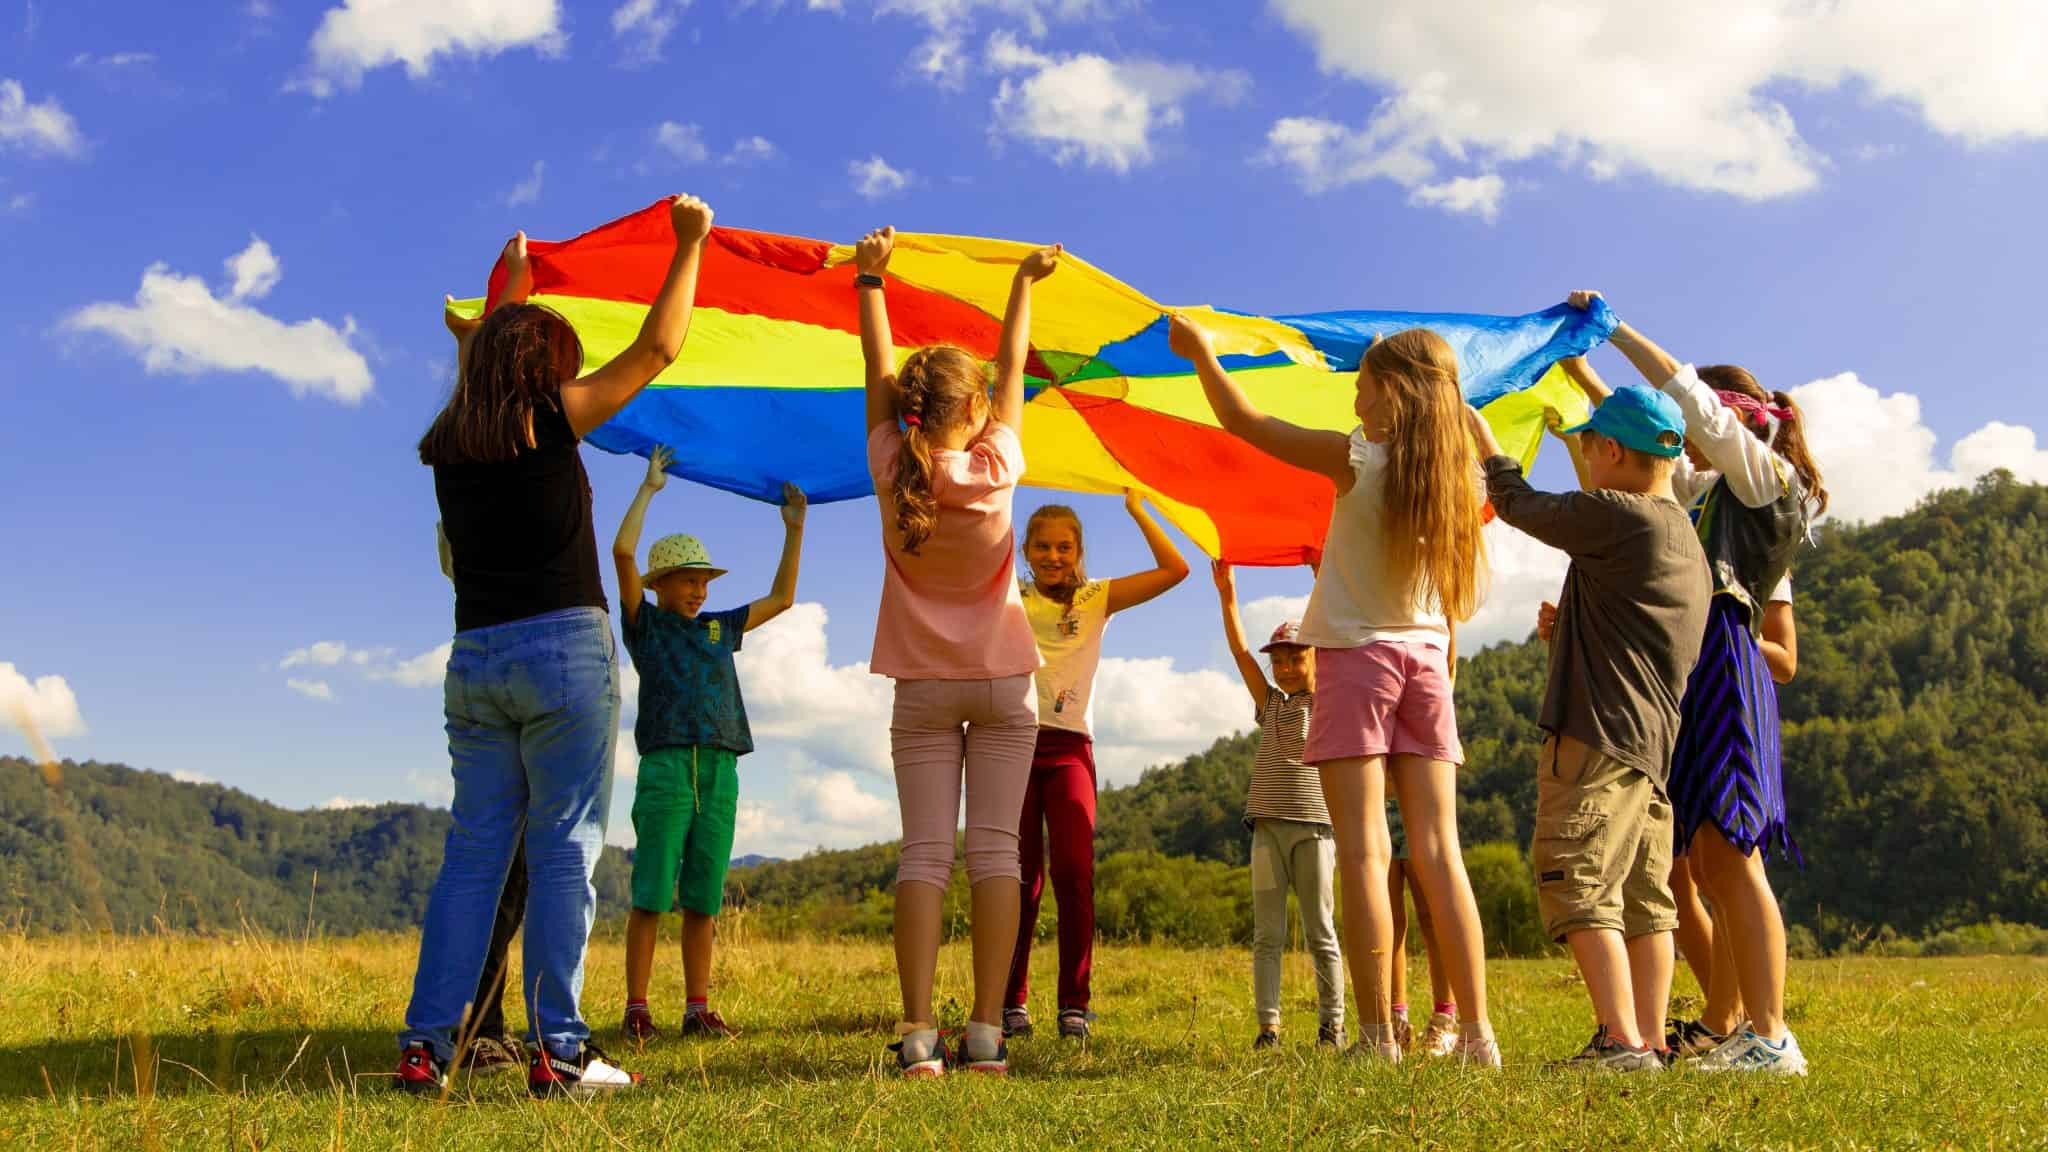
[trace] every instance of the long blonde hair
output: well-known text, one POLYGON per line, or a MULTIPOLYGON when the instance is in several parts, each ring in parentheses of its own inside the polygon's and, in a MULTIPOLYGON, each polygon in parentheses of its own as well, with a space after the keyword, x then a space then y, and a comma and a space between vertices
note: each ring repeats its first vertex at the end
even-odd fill
POLYGON ((939 430, 953 428, 981 416, 988 402, 989 372, 986 364, 962 348, 942 344, 916 350, 905 360, 897 376, 897 416, 904 424, 903 447, 898 456, 892 491, 903 551, 914 556, 936 528, 939 509, 932 488, 932 436, 939 430))
POLYGON ((1384 562, 1388 573, 1419 603, 1433 603, 1451 622, 1471 618, 1483 595, 1485 565, 1480 502, 1476 487, 1476 460, 1466 427, 1455 352, 1441 337, 1424 328, 1401 331, 1373 343, 1363 362, 1379 392, 1379 413, 1386 436, 1388 464, 1384 489, 1384 562))
POLYGON ((1046 504, 1034 511, 1027 521, 1023 545, 1028 566, 1030 545, 1042 523, 1058 520, 1070 524, 1075 537, 1076 555, 1069 579, 1061 585, 1051 590, 1051 598, 1071 609, 1075 595, 1087 582, 1085 571, 1085 542, 1081 520, 1074 508, 1061 504, 1046 504))

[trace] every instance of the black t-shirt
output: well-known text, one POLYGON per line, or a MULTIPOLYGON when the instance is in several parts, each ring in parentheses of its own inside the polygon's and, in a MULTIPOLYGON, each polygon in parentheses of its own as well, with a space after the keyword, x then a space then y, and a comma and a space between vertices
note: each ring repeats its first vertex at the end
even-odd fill
POLYGON ((508 461, 435 465, 435 492, 453 558, 457 632, 467 631, 574 607, 606 607, 592 522, 592 494, 573 430, 558 409, 536 409, 533 415, 534 446, 508 461))

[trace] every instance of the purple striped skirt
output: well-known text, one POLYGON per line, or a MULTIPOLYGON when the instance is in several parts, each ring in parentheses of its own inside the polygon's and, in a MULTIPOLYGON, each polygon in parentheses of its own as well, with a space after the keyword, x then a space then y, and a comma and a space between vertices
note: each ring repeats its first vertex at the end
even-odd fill
POLYGON ((1677 824, 1677 851, 1684 853, 1697 829, 1710 823, 1744 855, 1761 846, 1767 861, 1776 851, 1804 864, 1788 829, 1784 798, 1776 688, 1757 642, 1748 627, 1748 609, 1732 596, 1714 596, 1699 660, 1690 676, 1681 704, 1681 725, 1670 770, 1669 789, 1677 824))

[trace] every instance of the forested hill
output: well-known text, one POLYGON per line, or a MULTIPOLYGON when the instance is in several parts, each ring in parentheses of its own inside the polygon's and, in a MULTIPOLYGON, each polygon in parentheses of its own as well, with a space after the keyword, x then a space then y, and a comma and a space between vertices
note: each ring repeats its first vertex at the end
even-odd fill
MULTIPOLYGON (((1782 692, 1788 799, 1807 867, 1772 867, 1790 919, 1828 948, 1881 928, 1916 936, 1995 918, 2048 926, 2048 490, 1997 474, 1969 490, 1940 493, 1909 514, 1865 527, 1827 528, 1797 562, 1800 672, 1782 692)), ((310 896, 314 922, 329 933, 417 924, 439 861, 448 814, 411 804, 336 811, 289 811, 217 785, 193 785, 111 764, 67 764, 55 789, 25 760, 0 758, 0 918, 33 931, 96 925, 101 903, 117 931, 170 927, 235 928, 243 919, 275 931, 303 928, 310 896)), ((1164 858, 1241 864, 1248 842, 1239 820, 1254 745, 1242 735, 1101 796, 1099 841, 1101 906, 1162 907, 1188 905, 1190 883, 1236 899, 1237 880, 1149 862, 1164 858)), ((1534 795, 1535 715, 1547 666, 1541 644, 1496 645, 1463 663, 1456 695, 1470 765, 1461 776, 1461 827, 1466 843, 1527 842, 1534 795)), ((759 904, 809 907, 808 924, 883 924, 896 847, 876 845, 735 869, 730 894, 759 904)), ((597 881, 604 915, 624 909, 624 854, 609 849, 597 881)))
MULTIPOLYGON (((1806 867, 1775 863, 1772 872, 1789 916, 1829 948, 1882 928, 1914 936, 1995 918, 2048 926, 2048 489, 1997 473, 1970 490, 1943 491, 1906 515, 1861 527, 1827 527, 1796 562, 1799 674, 1782 692, 1788 801, 1806 867)), ((1500 840, 1527 844, 1534 802, 1535 716, 1547 670, 1544 646, 1534 641, 1492 647, 1464 662, 1457 687, 1458 712, 1469 763, 1461 778, 1461 834, 1468 845, 1500 840)), ((1100 798, 1098 853, 1106 857, 1140 849, 1238 864, 1248 841, 1238 821, 1254 744, 1239 736, 1100 798)), ((889 880, 895 847, 880 845, 768 865, 736 874, 753 900, 858 902, 889 880)))
MULTIPOLYGON (((115 764, 64 762, 52 783, 27 759, 0 758, 0 917, 11 929, 37 932, 108 927, 124 933, 165 928, 238 930, 244 923, 271 931, 304 931, 309 911, 317 930, 336 934, 411 927, 422 921, 451 817, 446 810, 410 804, 312 811, 288 810, 220 785, 188 783, 115 764)), ((624 853, 607 848, 597 879, 602 914, 622 914, 628 894, 624 853)))

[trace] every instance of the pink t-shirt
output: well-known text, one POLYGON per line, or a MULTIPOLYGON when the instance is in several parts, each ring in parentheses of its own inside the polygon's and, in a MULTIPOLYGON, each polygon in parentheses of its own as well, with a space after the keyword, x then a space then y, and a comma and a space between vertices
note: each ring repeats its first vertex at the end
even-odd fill
POLYGON ((936 529, 913 556, 896 546, 896 506, 891 494, 902 434, 892 421, 874 428, 868 442, 868 460, 880 507, 886 566, 870 670, 893 678, 955 680, 992 679, 1035 673, 1041 660, 1016 581, 1012 510, 1015 486, 1026 465, 1016 431, 992 420, 983 435, 963 451, 933 450, 932 488, 939 508, 936 529))

